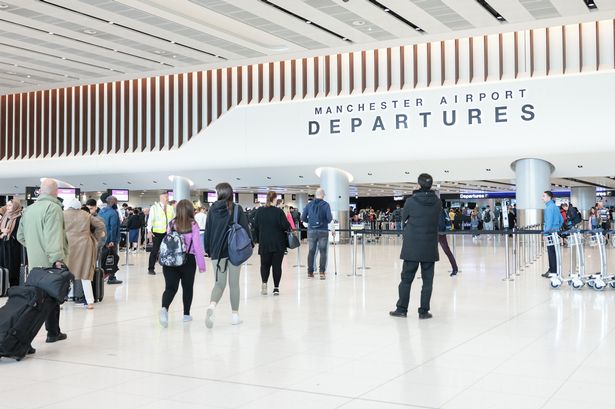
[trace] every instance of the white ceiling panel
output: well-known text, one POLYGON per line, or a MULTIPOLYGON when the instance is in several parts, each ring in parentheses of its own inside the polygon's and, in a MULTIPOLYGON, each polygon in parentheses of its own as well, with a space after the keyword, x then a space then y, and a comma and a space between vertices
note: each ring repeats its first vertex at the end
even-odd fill
POLYGON ((15 73, 0 79, 0 94, 131 78, 300 57, 406 44, 464 36, 562 24, 615 17, 615 0, 595 0, 598 9, 590 11, 583 0, 490 0, 486 2, 473 0, 163 0, 0 0, 0 71, 10 66, 15 73), (496 20, 498 13, 505 18, 504 22, 496 20))

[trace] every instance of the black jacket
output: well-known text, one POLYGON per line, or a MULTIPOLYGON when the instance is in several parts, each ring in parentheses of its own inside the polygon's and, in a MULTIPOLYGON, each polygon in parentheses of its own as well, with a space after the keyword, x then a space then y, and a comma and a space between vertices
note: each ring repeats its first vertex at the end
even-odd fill
POLYGON ((255 215, 254 226, 255 238, 259 244, 259 254, 263 254, 286 251, 287 246, 287 237, 286 232, 291 229, 290 225, 283 211, 279 208, 272 206, 259 208, 255 215))
MULTIPOLYGON (((211 207, 208 213, 207 221, 205 229, 205 253, 215 260, 228 257, 228 245, 226 233, 232 221, 232 213, 229 214, 225 201, 216 201, 211 207)), ((250 234, 250 230, 247 216, 242 207, 237 204, 232 205, 239 207, 238 223, 250 234)))
POLYGON ((407 261, 434 262, 439 260, 438 245, 438 229, 440 214, 442 210, 441 201, 432 190, 426 191, 420 190, 413 192, 412 196, 406 200, 402 213, 402 223, 404 223, 403 242, 400 258, 407 261))
POLYGON ((129 230, 134 229, 138 229, 142 227, 141 220, 140 216, 132 214, 128 218, 126 222, 126 226, 129 230))

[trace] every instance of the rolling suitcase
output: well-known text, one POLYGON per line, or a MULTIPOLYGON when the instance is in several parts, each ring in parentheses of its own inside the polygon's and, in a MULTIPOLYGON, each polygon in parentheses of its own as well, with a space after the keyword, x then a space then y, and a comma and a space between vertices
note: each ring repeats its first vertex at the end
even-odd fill
POLYGON ((47 295, 45 291, 34 287, 18 286, 8 289, 8 301, 0 310, 0 357, 7 357, 15 359, 19 361, 27 355, 33 340, 37 335, 46 319, 58 303, 47 295))
POLYGON ((6 268, 1 268, 0 266, 0 297, 6 297, 9 286, 9 270, 6 268))
POLYGON ((94 273, 94 277, 92 281, 93 293, 95 302, 102 302, 104 295, 104 272, 101 267, 97 267, 94 273))
POLYGON ((19 274, 19 285, 24 286, 29 272, 27 260, 27 254, 25 250, 25 247, 22 247, 22 257, 19 274))

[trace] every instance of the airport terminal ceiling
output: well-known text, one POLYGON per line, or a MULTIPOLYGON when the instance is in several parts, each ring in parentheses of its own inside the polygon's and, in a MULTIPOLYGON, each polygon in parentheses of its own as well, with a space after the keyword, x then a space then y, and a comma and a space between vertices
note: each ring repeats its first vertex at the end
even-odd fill
POLYGON ((210 189, 223 179, 241 187, 317 185, 316 167, 333 166, 350 172, 358 186, 413 182, 421 171, 431 172, 436 180, 449 183, 487 180, 514 183, 510 163, 525 157, 543 158, 555 166, 554 178, 593 178, 612 174, 611 161, 615 146, 610 134, 614 77, 615 2, 610 0, 510 1, 391 1, 177 1, 172 11, 164 1, 0 1, 1 48, 8 71, 0 73, 3 108, 3 141, 0 192, 20 192, 43 176, 57 177, 85 190, 101 190, 111 186, 140 189, 168 188, 170 173, 191 177, 197 189, 210 189), (588 134, 601 144, 583 143, 588 134), (195 30, 204 33, 196 48, 195 30), (232 160, 220 154, 234 148, 232 160), (267 25, 263 15, 279 17, 267 25), (304 43, 307 38, 323 44, 304 43), (285 46, 270 46, 282 40, 285 46))

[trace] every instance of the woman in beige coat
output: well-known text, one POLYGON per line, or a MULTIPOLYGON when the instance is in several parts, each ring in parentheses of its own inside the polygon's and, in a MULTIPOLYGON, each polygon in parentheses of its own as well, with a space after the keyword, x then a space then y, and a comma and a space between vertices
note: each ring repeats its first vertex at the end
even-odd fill
POLYGON ((64 215, 65 225, 69 246, 69 257, 67 266, 74 275, 76 280, 81 280, 83 288, 85 300, 85 304, 89 310, 93 308, 94 299, 91 282, 94 276, 97 254, 97 244, 99 239, 105 236, 105 227, 103 222, 99 219, 91 216, 89 212, 81 211, 81 205, 78 199, 73 199, 68 201, 64 215))

